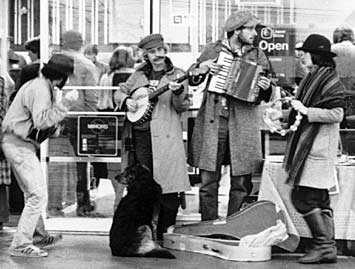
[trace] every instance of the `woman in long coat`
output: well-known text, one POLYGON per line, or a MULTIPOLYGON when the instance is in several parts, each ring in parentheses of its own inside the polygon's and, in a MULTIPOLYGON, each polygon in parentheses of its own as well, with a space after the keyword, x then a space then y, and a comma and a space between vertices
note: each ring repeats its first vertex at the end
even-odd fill
POLYGON ((333 213, 330 203, 328 189, 334 186, 336 178, 335 163, 339 137, 339 127, 344 115, 344 88, 335 69, 334 54, 330 50, 330 41, 322 35, 310 35, 299 49, 305 52, 301 59, 311 71, 301 82, 296 95, 296 100, 291 101, 292 108, 288 122, 292 123, 295 119, 297 110, 303 115, 300 125, 296 131, 289 137, 285 153, 284 165, 288 175, 287 183, 293 185, 291 196, 293 204, 298 212, 302 214, 311 231, 313 238, 313 245, 307 254, 298 260, 302 263, 315 263, 322 262, 327 263, 336 262, 337 252, 334 237, 334 230, 333 213))

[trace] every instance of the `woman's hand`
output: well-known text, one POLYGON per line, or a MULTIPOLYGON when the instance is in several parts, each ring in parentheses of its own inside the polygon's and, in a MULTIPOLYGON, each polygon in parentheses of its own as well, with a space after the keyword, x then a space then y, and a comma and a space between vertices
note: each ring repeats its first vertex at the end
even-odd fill
POLYGON ((298 100, 291 100, 291 104, 294 109, 304 115, 307 115, 308 111, 308 108, 303 105, 303 103, 298 100))
POLYGON ((131 98, 128 98, 126 101, 126 106, 128 110, 128 111, 132 112, 136 112, 138 108, 138 105, 136 101, 131 98))
POLYGON ((268 78, 264 76, 260 76, 258 79, 257 83, 255 84, 263 90, 267 90, 270 86, 271 84, 271 80, 268 78))

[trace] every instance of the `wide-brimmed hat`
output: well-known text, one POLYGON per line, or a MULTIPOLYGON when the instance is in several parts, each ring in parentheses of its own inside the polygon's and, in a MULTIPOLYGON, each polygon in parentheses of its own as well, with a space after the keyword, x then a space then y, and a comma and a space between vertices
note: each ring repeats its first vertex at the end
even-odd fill
POLYGON ((244 11, 237 11, 231 14, 227 19, 225 23, 224 28, 225 32, 230 32, 235 30, 243 26, 248 27, 257 25, 260 21, 251 12, 243 10, 244 11))
POLYGON ((145 37, 138 43, 138 47, 144 50, 147 50, 159 47, 164 47, 164 40, 161 34, 152 34, 145 37))
POLYGON ((73 58, 67 55, 61 54, 54 54, 50 59, 47 64, 44 64, 44 68, 52 70, 65 76, 69 76, 73 74, 74 68, 74 62, 73 58))
POLYGON ((324 36, 317 34, 310 34, 306 39, 301 47, 297 48, 296 49, 296 50, 300 50, 323 56, 334 57, 337 55, 331 51, 331 44, 329 40, 324 36))

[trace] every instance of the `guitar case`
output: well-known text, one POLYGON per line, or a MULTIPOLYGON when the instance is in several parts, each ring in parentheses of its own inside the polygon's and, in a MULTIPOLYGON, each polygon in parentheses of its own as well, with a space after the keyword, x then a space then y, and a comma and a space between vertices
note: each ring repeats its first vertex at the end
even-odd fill
POLYGON ((277 219, 279 219, 285 223, 285 219, 281 211, 277 212, 275 204, 270 201, 260 200, 247 206, 240 211, 229 216, 224 220, 203 221, 198 223, 177 225, 169 228, 168 233, 173 233, 187 235, 210 237, 216 238, 237 240, 247 235, 256 234, 276 224, 277 219))
POLYGON ((228 240, 207 238, 195 236, 187 235, 183 235, 177 234, 171 233, 173 234, 164 234, 164 238, 163 247, 176 250, 187 251, 213 256, 221 259, 233 261, 266 261, 271 259, 271 246, 259 247, 247 247, 239 246, 239 240, 228 240))

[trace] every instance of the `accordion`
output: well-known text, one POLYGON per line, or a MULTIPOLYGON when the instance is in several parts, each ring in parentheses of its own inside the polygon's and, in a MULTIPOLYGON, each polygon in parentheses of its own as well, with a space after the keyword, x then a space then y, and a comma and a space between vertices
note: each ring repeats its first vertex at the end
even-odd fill
POLYGON ((212 77, 209 84, 208 91, 227 95, 242 101, 253 103, 257 102, 259 95, 259 88, 256 84, 259 77, 263 70, 262 66, 254 62, 240 58, 239 57, 235 58, 230 54, 222 50, 219 55, 217 62, 217 64, 221 65, 222 67, 218 74, 212 77))

